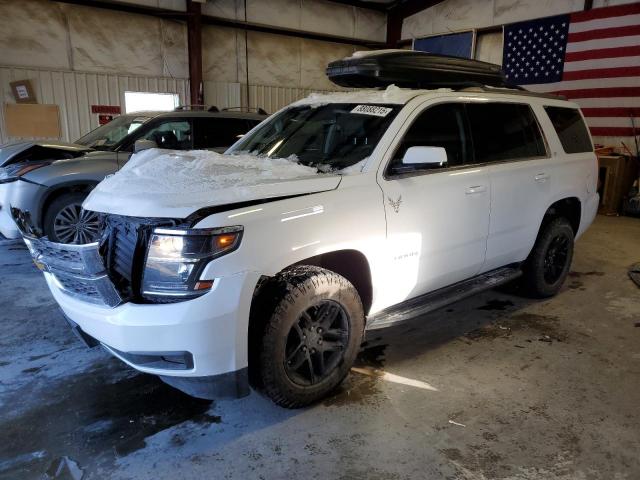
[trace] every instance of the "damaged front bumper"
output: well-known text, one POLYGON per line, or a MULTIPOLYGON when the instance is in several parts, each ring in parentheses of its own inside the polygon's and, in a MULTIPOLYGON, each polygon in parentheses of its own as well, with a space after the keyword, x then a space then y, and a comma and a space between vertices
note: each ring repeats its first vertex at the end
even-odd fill
POLYGON ((106 272, 99 244, 73 245, 58 244, 22 231, 23 236, 37 267, 42 270, 51 291, 73 329, 89 345, 101 344, 108 352, 139 371, 157 375, 165 382, 193 396, 209 399, 244 396, 249 393, 247 345, 248 320, 252 294, 259 277, 252 272, 243 272, 216 279, 210 292, 198 298, 178 303, 160 304, 142 304, 124 300, 106 272))
POLYGON ((48 272, 58 288, 66 294, 93 304, 114 307, 123 303, 121 296, 111 281, 105 268, 104 263, 100 255, 98 242, 81 245, 55 243, 46 240, 25 235, 24 240, 29 249, 35 264, 40 270, 48 272))

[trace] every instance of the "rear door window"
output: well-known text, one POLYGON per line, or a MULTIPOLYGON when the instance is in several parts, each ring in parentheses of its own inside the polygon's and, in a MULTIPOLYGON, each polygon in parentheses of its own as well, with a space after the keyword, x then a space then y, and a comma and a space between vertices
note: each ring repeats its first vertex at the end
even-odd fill
POLYGON ((528 105, 509 103, 485 103, 479 104, 471 103, 466 105, 473 140, 476 163, 532 158, 546 156, 545 143, 534 114, 528 105))
POLYGON ((587 128, 579 111, 574 108, 545 106, 545 110, 549 117, 559 138, 565 153, 569 154, 573 153, 592 152, 593 148, 587 128))
POLYGON ((239 118, 199 118, 195 120, 195 143, 194 148, 199 149, 224 148, 230 147, 251 128, 247 120, 239 118))

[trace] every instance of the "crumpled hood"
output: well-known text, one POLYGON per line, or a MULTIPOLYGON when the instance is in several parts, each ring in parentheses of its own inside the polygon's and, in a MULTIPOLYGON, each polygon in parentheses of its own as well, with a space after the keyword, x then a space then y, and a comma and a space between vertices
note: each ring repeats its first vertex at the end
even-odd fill
POLYGON ((94 189, 84 202, 84 208, 92 211, 138 217, 184 218, 202 208, 263 199, 325 191, 337 188, 342 178, 338 175, 317 173, 317 169, 297 164, 295 158, 273 159, 251 155, 224 155, 209 151, 180 151, 149 149, 137 154, 117 173, 107 178, 94 189))
POLYGON ((87 147, 82 145, 60 141, 46 140, 33 141, 18 141, 0 145, 0 167, 9 165, 16 156, 33 147, 39 147, 51 150, 51 160, 61 157, 57 157, 55 151, 67 152, 71 151, 75 152, 82 151, 88 151, 87 147))

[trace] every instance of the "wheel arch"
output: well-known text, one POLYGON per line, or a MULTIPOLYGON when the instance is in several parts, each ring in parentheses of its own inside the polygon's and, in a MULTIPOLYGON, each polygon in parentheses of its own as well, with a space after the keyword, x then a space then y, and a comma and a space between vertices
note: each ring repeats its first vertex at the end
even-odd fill
POLYGON ((562 217, 567 219, 569 221, 575 236, 579 230, 582 212, 582 207, 580 199, 574 196, 570 196, 556 201, 547 208, 544 215, 540 227, 541 231, 545 225, 554 219, 562 217))
POLYGON ((275 299, 271 298, 272 294, 273 279, 277 278, 279 274, 294 266, 314 266, 326 269, 343 276, 353 284, 360 296, 366 317, 371 307, 373 298, 373 286, 370 266, 366 257, 361 251, 353 249, 346 249, 329 252, 299 260, 283 268, 279 272, 272 276, 263 275, 259 280, 254 290, 250 310, 248 328, 248 353, 249 379, 251 384, 259 387, 260 382, 256 375, 256 355, 259 349, 258 344, 264 324, 264 318, 259 314, 263 311, 267 310, 273 306, 275 299))
POLYGON ((58 198, 63 195, 70 193, 89 193, 100 182, 87 180, 85 181, 79 181, 60 184, 50 188, 42 198, 39 211, 38 224, 39 228, 44 228, 44 222, 49 206, 58 198))

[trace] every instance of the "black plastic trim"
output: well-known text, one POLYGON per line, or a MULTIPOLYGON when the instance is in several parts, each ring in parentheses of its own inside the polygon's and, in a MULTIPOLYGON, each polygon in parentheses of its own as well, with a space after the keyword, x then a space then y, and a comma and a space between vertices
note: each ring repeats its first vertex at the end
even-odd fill
POLYGON ((231 372, 212 376, 196 377, 158 376, 162 381, 175 388, 193 397, 209 400, 213 400, 227 398, 240 398, 246 396, 250 393, 248 371, 248 367, 231 372))

